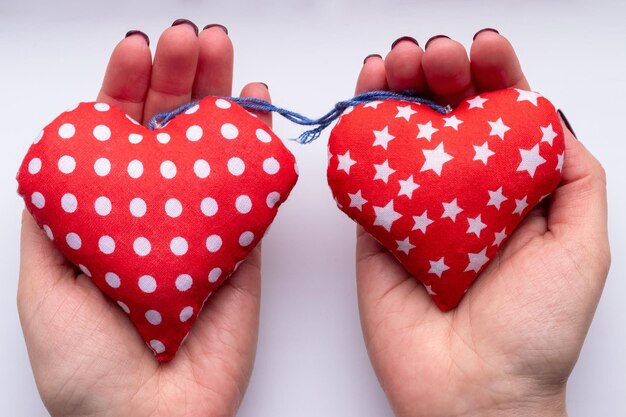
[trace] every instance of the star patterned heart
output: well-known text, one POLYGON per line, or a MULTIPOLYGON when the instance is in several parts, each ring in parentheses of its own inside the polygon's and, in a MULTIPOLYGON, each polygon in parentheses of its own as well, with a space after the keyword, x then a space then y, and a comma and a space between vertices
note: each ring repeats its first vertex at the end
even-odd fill
POLYGON ((18 173, 19 192, 36 221, 56 247, 126 313, 159 361, 171 361, 208 298, 247 256, 260 240, 298 179, 294 157, 264 123, 237 104, 223 98, 207 97, 157 130, 148 130, 118 109, 103 103, 84 103, 62 114, 42 131, 29 150, 18 173))
POLYGON ((465 101, 449 114, 439 114, 426 105, 395 100, 375 101, 352 108, 345 112, 331 133, 329 144, 328 182, 339 208, 363 227, 396 257, 409 273, 421 281, 438 307, 444 311, 454 308, 472 283, 489 263, 528 212, 555 189, 560 181, 564 159, 564 138, 559 118, 552 104, 538 93, 513 88, 479 95, 465 101))

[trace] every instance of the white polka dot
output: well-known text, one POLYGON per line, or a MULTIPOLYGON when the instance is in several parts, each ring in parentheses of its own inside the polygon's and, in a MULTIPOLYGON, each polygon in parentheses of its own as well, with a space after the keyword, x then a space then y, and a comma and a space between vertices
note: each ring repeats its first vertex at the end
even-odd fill
POLYGON ((234 139, 238 137, 239 132, 236 126, 230 123, 226 123, 222 125, 220 130, 223 137, 230 140, 234 139))
POLYGON ((269 193, 266 199, 266 203, 269 208, 273 208, 276 204, 276 203, 280 201, 280 194, 277 192, 272 192, 270 193, 269 193))
POLYGON ((34 206, 40 209, 44 207, 45 205, 45 200, 44 195, 39 192, 34 192, 31 197, 31 201, 34 206))
POLYGON ((261 142, 268 143, 271 141, 271 135, 265 130, 261 128, 260 128, 256 130, 256 135, 257 139, 261 141, 261 142))
POLYGON ((244 171, 245 169, 245 165, 244 161, 240 158, 236 157, 233 157, 229 159, 227 164, 229 172, 233 175, 237 176, 241 175, 244 171))
POLYGON ((163 132, 156 134, 157 141, 161 143, 162 144, 166 144, 171 140, 171 136, 167 133, 163 132))
POLYGON ((61 205, 64 211, 68 213, 74 213, 77 209, 77 207, 78 203, 76 198, 73 194, 69 193, 67 193, 62 196, 61 201, 61 205))
POLYGON ((115 288, 119 288, 121 284, 121 282, 120 277, 116 274, 112 272, 107 272, 105 275, 105 281, 110 287, 115 288))
POLYGON ((122 310, 127 314, 131 313, 129 308, 126 304, 121 301, 117 301, 117 303, 122 310))
POLYGON ((139 178, 143 174, 143 170, 144 170, 142 162, 138 160, 133 160, 128 164, 127 171, 130 177, 135 179, 139 178))
POLYGON ((239 238, 239 244, 244 247, 245 247, 251 244, 254 239, 254 235, 251 231, 246 231, 241 234, 239 238))
POLYGON ((42 129, 35 138, 33 143, 35 144, 39 143, 42 138, 43 138, 44 132, 42 129))
POLYGON ((93 135, 96 139, 100 141, 105 141, 111 138, 111 132, 110 128, 104 125, 99 125, 95 127, 93 131, 93 135))
POLYGON ((143 136, 142 135, 133 133, 134 134, 130 134, 128 138, 130 143, 133 144, 137 144, 141 142, 143 138, 143 136))
POLYGON ((47 236, 50 240, 53 240, 54 238, 51 228, 47 225, 44 225, 43 228, 47 236))
POLYGON ((102 216, 106 216, 110 213, 112 209, 112 205, 110 200, 107 197, 103 196, 99 196, 95 201, 94 206, 96 213, 102 216))
POLYGON ((75 169, 76 167, 76 163, 74 158, 70 156, 66 155, 63 155, 58 161, 58 166, 59 170, 63 173, 68 174, 72 173, 75 169))
POLYGON ((81 264, 78 265, 79 268, 83 273, 85 275, 88 277, 91 277, 92 275, 89 269, 85 266, 81 264))
POLYGON ((63 139, 68 139, 74 136, 76 130, 73 124, 68 123, 61 125, 58 131, 58 135, 63 139))
POLYGON ((175 177, 177 172, 177 170, 176 166, 172 161, 166 160, 160 166, 160 171, 162 176, 167 179, 171 179, 175 177))
POLYGON ((192 317, 193 313, 193 308, 189 306, 187 306, 181 310, 179 317, 181 322, 185 322, 190 318, 192 317))
POLYGON ((222 244, 222 240, 220 236, 218 235, 212 235, 207 238, 206 242, 206 246, 209 251, 213 253, 218 251, 221 248, 222 244))
POLYGON ((111 165, 110 161, 106 158, 100 158, 95 161, 94 166, 94 170, 98 176, 104 176, 108 175, 111 169, 111 165))
POLYGON ((66 241, 69 247, 75 250, 81 249, 82 243, 81 239, 79 235, 73 232, 66 234, 66 241))
POLYGON ((275 174, 279 171, 280 167, 280 166, 279 162, 273 157, 272 157, 265 159, 263 163, 263 170, 267 173, 271 175, 275 174))
POLYGON ((210 197, 209 197, 202 199, 201 206, 201 210, 204 215, 208 216, 212 216, 216 214, 218 210, 218 204, 216 200, 210 197))
POLYGON ((227 109, 231 107, 231 103, 229 101, 219 98, 221 99, 217 99, 215 103, 217 107, 223 109, 227 109))
POLYGON ((203 179, 208 177, 210 173, 210 166, 208 162, 206 160, 200 159, 201 160, 197 160, 194 164, 194 172, 198 177, 203 179))
POLYGON ((131 214, 135 217, 143 217, 145 214, 147 210, 147 206, 144 200, 140 198, 135 198, 131 200, 129 207, 131 214))
POLYGON ((98 103, 94 104, 94 108, 98 111, 103 112, 109 111, 110 107, 108 104, 104 103, 98 103))
POLYGON ((294 170, 297 175, 299 175, 299 168, 297 164, 298 163, 294 163, 294 170))
POLYGON ((151 340, 149 343, 151 348, 153 349, 155 353, 160 354, 164 352, 165 351, 165 347, 163 343, 161 341, 154 339, 156 340, 151 340))
POLYGON ((220 277, 222 273, 222 270, 219 268, 213 268, 210 272, 208 276, 208 278, 209 282, 213 283, 217 281, 220 277))
POLYGON ((188 243, 185 238, 180 237, 176 237, 170 241, 170 249, 174 255, 181 256, 187 253, 188 249, 188 243))
POLYGON ((133 248, 136 254, 140 256, 146 256, 150 253, 151 249, 151 245, 149 241, 149 240, 144 237, 140 237, 135 240, 133 244, 133 248))
POLYGON ((180 201, 176 199, 172 198, 166 201, 165 205, 165 209, 166 213, 169 217, 176 218, 180 216, 182 212, 183 208, 183 207, 180 201))
POLYGON ((133 123, 133 124, 138 125, 139 125, 139 122, 138 122, 130 116, 129 115, 125 115, 127 119, 133 123))
POLYGON ((105 254, 111 254, 114 252, 115 248, 115 242, 112 237, 105 235, 100 238, 98 242, 98 246, 101 252, 105 254))
POLYGON ((200 104, 195 104, 195 105, 191 107, 185 111, 185 114, 191 114, 196 113, 200 106, 198 105, 200 104))
POLYGON ((245 214, 250 212, 252 207, 252 202, 249 196, 245 195, 240 195, 236 200, 236 208, 239 213, 245 214))
POLYGON ((158 311, 154 310, 149 310, 145 312, 145 317, 148 322, 153 325, 158 325, 162 322, 162 318, 160 313, 158 311))
POLYGON ((195 142, 201 139, 203 135, 203 131, 201 127, 197 125, 192 125, 194 126, 189 127, 186 132, 186 136, 189 141, 195 142))
POLYGON ((153 277, 148 275, 145 275, 140 277, 138 281, 138 285, 141 290, 142 291, 146 293, 153 293, 156 289, 157 285, 156 281, 153 277))
POLYGON ((177 278, 175 282, 176 287, 179 291, 183 292, 188 290, 192 286, 193 282, 193 280, 191 276, 187 274, 182 274, 177 277, 177 278))
POLYGON ((37 158, 33 158, 29 163, 28 168, 29 173, 32 174, 36 174, 41 171, 42 163, 41 159, 37 158))

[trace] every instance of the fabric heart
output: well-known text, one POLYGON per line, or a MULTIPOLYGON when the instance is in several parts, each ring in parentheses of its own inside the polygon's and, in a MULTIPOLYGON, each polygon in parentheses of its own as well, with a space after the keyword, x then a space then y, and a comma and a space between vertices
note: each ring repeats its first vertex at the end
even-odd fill
POLYGON ((148 130, 117 109, 102 103, 83 103, 61 115, 43 130, 28 152, 18 173, 19 192, 36 221, 60 251, 125 311, 159 361, 171 360, 190 329, 207 298, 234 271, 261 239, 297 180, 297 170, 294 157, 264 123, 237 104, 221 98, 207 97, 157 130, 148 130))
POLYGON ((479 95, 462 103, 452 113, 441 115, 425 105, 393 100, 377 101, 358 106, 343 115, 331 133, 329 145, 328 181, 339 208, 363 227, 398 259, 408 272, 422 282, 438 307, 444 311, 454 308, 470 286, 532 207, 556 188, 560 180, 564 158, 564 138, 558 115, 550 102, 537 93, 513 89, 508 89, 479 95))

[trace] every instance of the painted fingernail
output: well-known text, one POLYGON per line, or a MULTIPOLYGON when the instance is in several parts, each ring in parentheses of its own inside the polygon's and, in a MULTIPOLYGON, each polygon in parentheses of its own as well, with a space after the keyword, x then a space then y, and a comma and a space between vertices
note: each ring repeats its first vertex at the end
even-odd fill
POLYGON ((391 48, 392 49, 399 43, 403 41, 409 41, 419 46, 419 44, 415 38, 408 36, 404 36, 397 39, 392 43, 391 48))
POLYGON ((150 40, 147 34, 139 30, 131 30, 126 33, 125 38, 135 35, 141 35, 145 40, 148 46, 150 45, 150 40))
POLYGON ((424 49, 426 50, 431 42, 436 39, 440 38, 444 38, 449 39, 451 38, 445 35, 436 35, 430 38, 429 38, 425 45, 424 49))
POLYGON ((257 82, 262 85, 269 91, 269 88, 267 84, 263 82, 257 82))
POLYGON ((191 21, 190 20, 181 18, 174 21, 171 26, 177 26, 182 24, 186 24, 191 26, 194 30, 197 36, 199 32, 199 30, 196 24, 195 24, 191 21))
POLYGON ((475 34, 473 37, 473 41, 475 40, 478 35, 484 32, 494 32, 498 34, 499 34, 499 31, 493 28, 484 28, 475 33, 475 34))
POLYGON ((565 125, 576 139, 577 139, 577 137, 572 127, 564 113, 559 109, 557 111, 561 119, 565 125))
POLYGON ((364 58, 363 64, 365 64, 369 59, 374 57, 382 59, 382 56, 378 54, 370 54, 364 58))
POLYGON ((224 26, 223 25, 214 23, 215 24, 209 24, 205 26, 204 26, 203 30, 206 30, 213 27, 217 27, 221 28, 228 36, 228 29, 224 26))

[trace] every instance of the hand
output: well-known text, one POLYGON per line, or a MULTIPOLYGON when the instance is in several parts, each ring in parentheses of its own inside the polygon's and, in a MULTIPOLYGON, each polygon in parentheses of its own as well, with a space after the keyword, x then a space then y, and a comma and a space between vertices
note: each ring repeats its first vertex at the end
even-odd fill
MULTIPOLYGON (((565 386, 580 351, 602 291, 610 262, 607 227, 605 175, 601 165, 565 127, 566 155, 562 182, 549 201, 535 208, 520 225, 500 252, 469 290, 457 309, 446 313, 439 311, 421 284, 409 275, 392 256, 360 227, 357 240, 357 287, 362 327, 369 355, 380 382, 397 416, 540 416, 565 415, 565 386)), ((471 63, 462 44, 445 37, 437 37, 427 44, 425 51, 409 39, 398 42, 384 60, 376 56, 366 59, 357 83, 357 92, 387 88, 398 91, 416 89, 441 103, 455 106, 467 97, 483 92, 511 87, 529 89, 512 46, 504 37, 493 31, 481 31, 475 38, 470 51, 471 63)))
MULTIPOLYGON (((21 266, 18 295, 19 314, 36 382, 45 406, 53 416, 233 416, 247 387, 255 356, 258 329, 260 292, 260 248, 256 248, 230 279, 209 299, 187 339, 172 362, 160 365, 123 312, 58 252, 28 213, 24 211, 21 246, 21 266)), ((146 37, 136 33, 128 36, 117 45, 111 57, 98 100, 118 107, 145 125, 155 113, 175 108, 188 101, 208 95, 231 95, 233 69, 233 46, 225 31, 219 26, 210 27, 197 35, 193 24, 183 22, 165 30, 160 38, 153 64, 146 37)), ((267 88, 262 83, 248 84, 242 91, 242 96, 270 100, 267 88)), ((270 114, 258 114, 267 124, 271 124, 270 114)))

